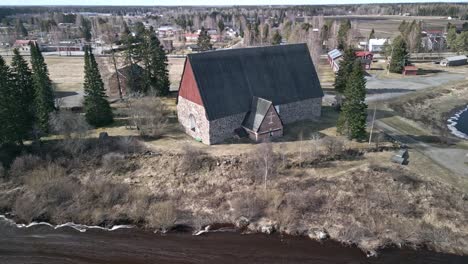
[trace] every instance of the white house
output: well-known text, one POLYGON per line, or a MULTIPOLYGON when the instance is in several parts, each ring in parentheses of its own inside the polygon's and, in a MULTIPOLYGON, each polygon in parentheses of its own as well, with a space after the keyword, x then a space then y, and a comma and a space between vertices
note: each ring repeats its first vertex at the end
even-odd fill
POLYGON ((382 48, 384 44, 387 40, 388 39, 369 39, 369 43, 368 47, 370 52, 378 52, 382 51, 382 48))

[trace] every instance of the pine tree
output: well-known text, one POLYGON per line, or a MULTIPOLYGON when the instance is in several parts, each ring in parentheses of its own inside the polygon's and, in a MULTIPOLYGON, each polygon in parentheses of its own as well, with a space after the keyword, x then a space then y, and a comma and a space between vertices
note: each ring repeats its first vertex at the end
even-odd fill
POLYGON ((113 115, 112 110, 105 94, 104 84, 101 77, 96 60, 89 46, 85 47, 85 64, 84 71, 85 69, 84 90, 85 94, 84 99, 84 104, 85 116, 88 123, 96 127, 108 125, 113 122, 113 115))
POLYGON ((28 64, 23 57, 22 57, 17 49, 15 49, 11 64, 11 74, 12 80, 11 84, 15 88, 14 94, 15 98, 13 102, 17 105, 18 109, 15 125, 17 127, 16 132, 18 138, 25 139, 32 130, 34 122, 34 97, 35 97, 31 70, 29 69, 28 64))
POLYGON ((198 38, 197 44, 201 51, 205 51, 210 50, 212 49, 211 38, 208 34, 207 29, 206 31, 204 27, 202 27, 198 38))
POLYGON ((394 40, 392 44, 391 59, 389 67, 390 72, 397 73, 402 73, 403 69, 406 64, 406 60, 408 56, 407 44, 406 43, 402 36, 397 36, 394 40))
POLYGON ((31 60, 33 76, 33 83, 35 94, 35 113, 37 125, 42 132, 47 133, 49 126, 49 114, 55 110, 55 105, 54 100, 55 98, 51 80, 50 81, 48 69, 38 45, 31 43, 31 60))
POLYGON ((355 51, 350 47, 344 50, 343 60, 340 61, 338 72, 337 72, 334 85, 335 90, 342 95, 345 91, 346 85, 349 81, 348 78, 352 70, 353 65, 356 60, 355 51))
POLYGON ((362 66, 360 61, 356 60, 353 64, 351 73, 348 80, 345 91, 345 95, 346 99, 344 103, 338 120, 337 129, 339 133, 347 135, 351 139, 363 140, 366 136, 367 103, 365 103, 366 91, 366 83, 362 66))

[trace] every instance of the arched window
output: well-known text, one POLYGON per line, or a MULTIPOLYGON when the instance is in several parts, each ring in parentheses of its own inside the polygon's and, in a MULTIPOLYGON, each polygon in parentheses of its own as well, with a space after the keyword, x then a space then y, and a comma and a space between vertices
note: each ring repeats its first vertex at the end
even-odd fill
POLYGON ((195 117, 191 114, 190 113, 189 120, 190 124, 190 128, 192 131, 196 131, 196 122, 195 117))

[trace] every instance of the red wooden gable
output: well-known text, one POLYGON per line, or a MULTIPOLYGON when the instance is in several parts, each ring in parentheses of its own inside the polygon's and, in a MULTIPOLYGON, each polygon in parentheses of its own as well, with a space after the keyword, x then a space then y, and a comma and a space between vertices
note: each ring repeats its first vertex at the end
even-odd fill
POLYGON ((203 104, 198 87, 196 82, 190 62, 187 58, 185 64, 179 92, 179 96, 180 96, 190 101, 199 105, 203 106, 203 104))

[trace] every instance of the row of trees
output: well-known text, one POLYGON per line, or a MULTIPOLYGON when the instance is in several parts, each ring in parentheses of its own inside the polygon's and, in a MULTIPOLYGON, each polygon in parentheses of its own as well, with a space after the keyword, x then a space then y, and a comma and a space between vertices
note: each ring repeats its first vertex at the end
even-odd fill
MULTIPOLYGON (((468 30, 463 31, 459 34, 457 34, 457 30, 456 26, 450 23, 448 25, 447 39, 447 43, 452 50, 454 51, 461 52, 468 51, 468 30)), ((466 23, 462 26, 464 26, 463 30, 464 28, 465 30, 465 24, 466 24, 466 28, 468 28, 468 23, 466 23)))
POLYGON ((30 69, 27 62, 20 54, 18 50, 14 50, 14 55, 10 67, 5 63, 4 59, 0 57, 0 123, 0 145, 7 144, 18 144, 22 145, 24 140, 32 137, 36 138, 41 133, 47 133, 49 128, 49 114, 55 110, 54 95, 52 85, 44 59, 37 45, 31 43, 31 61, 32 69, 30 69))
POLYGON ((170 86, 168 70, 168 60, 164 50, 152 27, 147 30, 140 21, 135 27, 134 33, 133 35, 127 27, 122 38, 122 42, 125 47, 124 54, 125 60, 125 64, 130 67, 130 75, 128 79, 128 86, 132 92, 145 94, 160 95, 164 96, 168 94, 170 86), (137 84, 136 80, 138 77, 138 72, 134 71, 136 65, 141 65, 143 69, 142 80, 141 84, 137 84))

